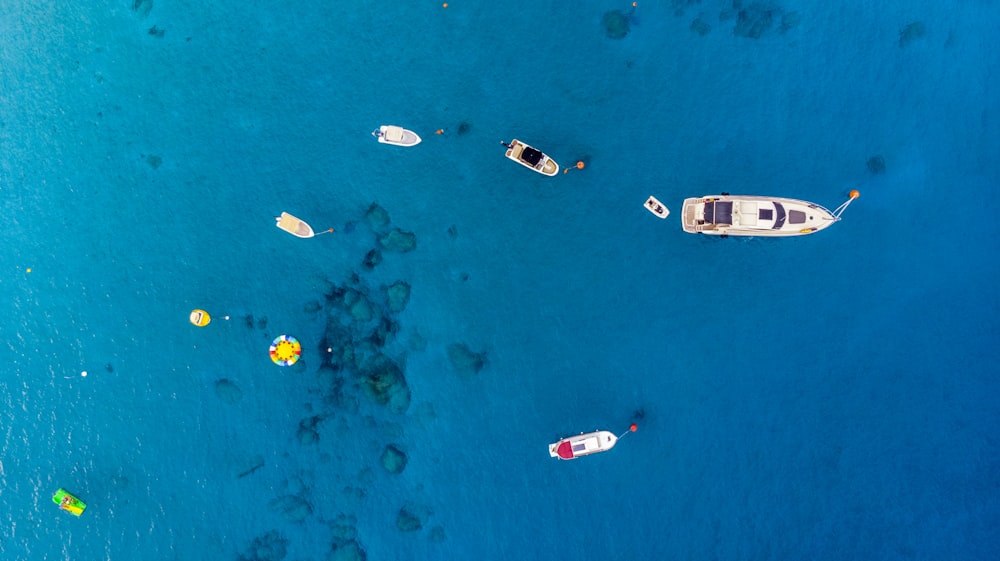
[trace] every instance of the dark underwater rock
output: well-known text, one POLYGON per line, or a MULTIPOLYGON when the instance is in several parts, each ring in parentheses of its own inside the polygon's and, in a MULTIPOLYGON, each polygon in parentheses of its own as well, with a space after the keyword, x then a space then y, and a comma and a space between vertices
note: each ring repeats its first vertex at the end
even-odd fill
POLYGON ((460 136, 464 135, 471 131, 472 126, 471 123, 463 121, 458 126, 457 130, 457 134, 460 136))
POLYGON ((444 528, 439 525, 435 525, 437 526, 432 527, 428 533, 428 539, 432 542, 437 543, 441 543, 446 540, 446 536, 444 528))
POLYGON ((876 155, 869 158, 866 163, 868 169, 871 173, 876 175, 884 173, 886 169, 886 164, 884 158, 880 155, 876 155))
POLYGON ((409 503, 401 508, 397 516, 397 528, 403 532, 409 532, 416 531, 422 528, 432 514, 431 509, 424 505, 409 503))
POLYGON ((382 262, 383 256, 381 252, 377 249, 370 249, 366 254, 362 264, 366 270, 373 270, 376 266, 382 262))
POLYGON ((481 371, 486 363, 486 352, 477 353, 473 351, 464 343, 450 344, 447 350, 448 358, 460 377, 468 379, 473 377, 481 371))
POLYGON ((797 12, 789 12, 791 13, 784 14, 781 19, 781 24, 779 30, 782 34, 798 27, 802 16, 797 12))
POLYGON ((223 402, 231 405, 240 402, 243 396, 242 390, 232 381, 224 378, 215 381, 214 386, 214 390, 217 397, 223 402))
POLYGON ((388 473, 399 474, 405 469, 408 459, 406 454, 393 445, 387 445, 381 457, 381 463, 388 473))
POLYGON ((313 509, 310 503, 303 498, 297 495, 285 495, 275 498, 268 503, 270 507, 284 516, 289 522, 300 523, 313 513, 313 509))
POLYGON ((280 561, 284 559, 287 554, 287 549, 289 541, 278 532, 273 530, 254 539, 249 548, 246 552, 238 557, 238 561, 280 561))
POLYGON ((737 20, 734 30, 735 35, 748 38, 758 39, 773 26, 776 20, 781 14, 782 10, 776 6, 766 2, 755 2, 746 7, 737 8, 742 5, 741 0, 734 0, 733 5, 738 9, 737 20))
POLYGON ((601 23, 607 37, 612 39, 619 40, 624 38, 630 31, 630 18, 628 14, 616 9, 617 10, 611 10, 605 13, 602 18, 601 23))
POLYGON ((706 21, 699 17, 692 21, 690 28, 691 30, 701 36, 705 36, 711 31, 711 27, 706 21))
POLYGON ((366 552, 356 540, 350 540, 338 543, 335 543, 329 555, 327 556, 326 561, 366 561, 366 552))
POLYGON ((300 444, 305 445, 316 444, 319 440, 319 433, 317 428, 319 423, 323 418, 318 415, 305 418, 300 421, 297 431, 296 436, 300 444))
POLYGON ((145 158, 148 165, 153 169, 157 169, 161 166, 163 161, 161 156, 156 155, 146 155, 145 158))
POLYGON ((133 11, 142 17, 146 17, 150 12, 153 6, 153 0, 134 0, 132 6, 133 11))
POLYGON ((920 21, 908 24, 900 30, 898 43, 900 47, 905 47, 914 41, 922 38, 927 34, 926 26, 920 21))
POLYGON ((243 462, 238 469, 237 478, 238 479, 251 475, 261 468, 265 465, 263 456, 256 454, 248 457, 243 460, 243 462))
POLYGON ((161 29, 154 25, 148 30, 148 34, 157 38, 163 38, 165 34, 165 30, 161 29))

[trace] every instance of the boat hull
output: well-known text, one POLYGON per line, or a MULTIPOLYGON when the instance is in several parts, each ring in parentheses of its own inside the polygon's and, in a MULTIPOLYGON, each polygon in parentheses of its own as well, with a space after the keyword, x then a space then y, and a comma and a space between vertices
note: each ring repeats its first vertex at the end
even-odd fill
POLYGON ((548 176, 556 176, 560 168, 558 163, 536 149, 514 138, 508 146, 506 153, 506 157, 535 172, 548 176), (536 163, 532 163, 524 159, 527 155, 533 153, 540 154, 540 158, 536 163))
POLYGON ((821 231, 840 219, 822 206, 802 200, 772 197, 754 196, 708 196, 685 199, 681 214, 683 231, 690 233, 724 236, 747 236, 786 237, 806 235, 821 231))
POLYGON ((617 436, 608 431, 595 431, 561 439, 549 445, 550 456, 563 460, 569 460, 609 450, 614 447, 618 440, 617 436))

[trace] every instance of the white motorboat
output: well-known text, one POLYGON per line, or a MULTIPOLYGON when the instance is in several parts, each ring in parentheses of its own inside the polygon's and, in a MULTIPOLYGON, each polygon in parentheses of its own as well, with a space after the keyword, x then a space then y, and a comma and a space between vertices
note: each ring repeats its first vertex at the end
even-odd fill
POLYGON ((389 144, 406 147, 415 146, 421 142, 421 138, 414 132, 398 126, 388 125, 383 125, 371 134, 376 137, 379 143, 389 144))
POLYGON ((608 431, 596 431, 562 439, 549 445, 550 456, 565 460, 570 460, 583 456, 606 451, 614 447, 619 437, 608 431))
POLYGON ((682 227, 685 232, 724 236, 758 236, 781 237, 805 235, 820 231, 840 220, 840 216, 849 204, 860 195, 855 189, 847 201, 832 212, 817 204, 793 199, 757 196, 735 196, 727 194, 685 199, 682 210, 682 227))
POLYGON ((645 208, 660 219, 665 219, 669 214, 669 209, 653 196, 650 196, 645 203, 645 208))
POLYGON ((510 144, 502 141, 500 143, 507 147, 506 157, 532 170, 547 176, 553 176, 557 174, 560 168, 558 164, 544 153, 514 138, 510 144))
POLYGON ((327 230, 319 233, 315 233, 311 226, 304 221, 283 211, 280 216, 276 217, 276 227, 300 238, 310 238, 318 235, 335 232, 333 228, 327 230))

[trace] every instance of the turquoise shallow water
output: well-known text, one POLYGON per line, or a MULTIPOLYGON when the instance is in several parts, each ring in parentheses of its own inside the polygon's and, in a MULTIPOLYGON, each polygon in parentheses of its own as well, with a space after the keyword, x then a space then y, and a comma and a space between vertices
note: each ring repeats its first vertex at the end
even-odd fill
POLYGON ((998 555, 998 333, 996 189, 1000 186, 997 13, 992 3, 868 5, 642 2, 622 39, 607 38, 601 17, 624 6, 596 2, 515 4, 413 2, 294 5, 120 0, 109 6, 5 4, 0 13, 0 201, 4 207, 0 283, 10 303, 4 319, 0 475, 0 551, 5 559, 504 559, 520 557, 747 559, 995 559, 998 555), (726 191, 803 198, 834 208, 855 188, 862 192, 838 225, 801 239, 709 239, 682 233, 676 218, 683 198, 726 191), (545 446, 559 437, 600 428, 623 433, 632 421, 640 427, 609 453, 570 463, 548 458, 545 446), (506 161, 498 141, 516 137, 542 149, 566 167, 582 159, 586 168, 547 179, 506 161), (288 369, 271 364, 267 345, 282 332, 303 341, 303 361, 288 369), (390 122, 418 131, 424 142, 407 150, 377 144, 368 132, 390 122), (282 210, 337 233, 301 241, 272 226, 282 210), (390 381, 404 375, 409 397, 382 406, 366 390, 373 374, 390 381), (59 511, 48 498, 62 485, 90 504, 80 519, 59 511), (395 228, 416 236, 412 252, 383 248, 377 240, 395 228), (389 309, 385 289, 401 280, 412 290, 402 312, 389 309), (401 474, 387 473, 380 459, 390 444, 409 458, 401 474), (675 211, 662 222, 641 208, 651 193, 675 211), (208 309, 215 320, 202 330, 186 321, 192 308, 208 309), (483 368, 462 368, 455 345, 462 345, 483 368), (383 257, 372 269, 362 264, 372 249, 383 257), (865 165, 881 155, 884 171, 865 165))

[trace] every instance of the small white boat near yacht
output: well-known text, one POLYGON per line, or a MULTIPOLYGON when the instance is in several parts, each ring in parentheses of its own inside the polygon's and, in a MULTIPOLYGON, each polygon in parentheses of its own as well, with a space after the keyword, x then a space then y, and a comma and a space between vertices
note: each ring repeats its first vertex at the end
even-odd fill
POLYGON ((553 176, 557 174, 560 168, 558 164, 548 156, 542 152, 514 138, 510 144, 503 141, 500 143, 507 147, 506 157, 532 170, 547 176, 553 176))
POLYGON ((670 212, 669 209, 653 196, 650 196, 645 203, 645 208, 660 219, 666 219, 670 212))
POLYGON ((389 144, 406 147, 411 147, 420 143, 421 139, 416 133, 398 126, 390 125, 383 125, 371 133, 376 137, 379 143, 389 144))
POLYGON ((860 195, 853 189, 848 200, 832 212, 817 204, 800 200, 774 197, 735 195, 706 196, 685 199, 682 210, 682 227, 685 232, 712 235, 787 237, 812 234, 828 227, 840 220, 841 215, 850 203, 860 195))
POLYGON ((619 437, 608 431, 596 431, 562 439, 549 445, 550 456, 563 460, 570 460, 583 456, 606 451, 614 447, 619 437))

